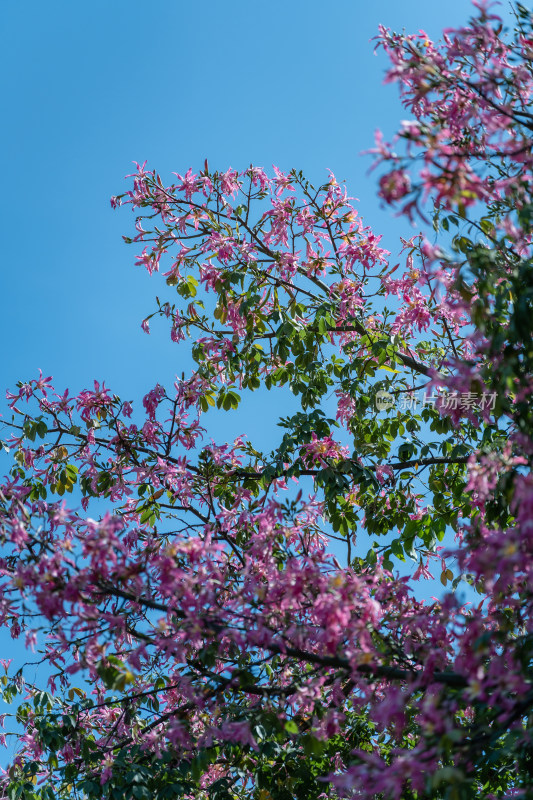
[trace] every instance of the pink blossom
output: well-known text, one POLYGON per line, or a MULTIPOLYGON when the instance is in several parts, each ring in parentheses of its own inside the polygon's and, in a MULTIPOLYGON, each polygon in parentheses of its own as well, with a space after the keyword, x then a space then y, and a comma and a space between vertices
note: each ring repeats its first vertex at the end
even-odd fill
POLYGON ((408 174, 404 171, 400 169, 395 169, 380 178, 379 184, 380 188, 379 195, 388 203, 393 203, 407 195, 411 189, 411 182, 408 174))

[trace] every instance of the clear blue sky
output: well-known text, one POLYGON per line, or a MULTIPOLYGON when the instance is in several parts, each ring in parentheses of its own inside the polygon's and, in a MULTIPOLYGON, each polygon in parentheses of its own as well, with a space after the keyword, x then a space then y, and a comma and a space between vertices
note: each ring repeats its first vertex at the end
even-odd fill
MULTIPOLYGON (((462 25, 472 11, 470 1, 384 0, 372 3, 355 0, 283 0, 192 3, 179 0, 95 0, 91 3, 8 0, 3 7, 5 35, 2 50, 4 124, 1 131, 3 160, 3 261, 0 273, 1 316, 0 412, 6 410, 2 391, 36 375, 39 368, 54 376, 56 388, 77 391, 103 379, 113 392, 140 405, 141 397, 158 382, 170 387, 175 375, 190 366, 182 348, 170 342, 168 324, 155 320, 150 337, 141 331, 140 321, 155 308, 154 295, 165 296, 166 284, 132 264, 139 247, 123 244, 122 235, 132 233, 133 216, 129 207, 112 212, 108 198, 123 191, 134 160, 147 162, 171 182, 172 172, 201 167, 206 156, 213 169, 244 168, 251 163, 301 169, 315 182, 323 180, 329 167, 346 182, 366 221, 383 234, 385 247, 397 253, 399 236, 414 233, 407 222, 378 207, 374 175, 367 175, 370 159, 358 154, 372 146, 376 127, 390 137, 406 114, 398 103, 396 86, 382 84, 387 61, 383 53, 373 54, 378 24, 414 32, 422 28, 434 38, 446 27, 462 25)), ((257 392, 234 413, 208 414, 204 421, 214 439, 227 441, 244 432, 259 447, 270 448, 273 428, 265 425, 265 394, 257 392)), ((274 426, 279 414, 291 414, 287 394, 267 400, 274 426)), ((8 467, 9 458, 0 458, 0 474, 8 467)))
POLYGON ((467 19, 471 7, 468 0, 450 0, 444 4, 420 0, 380 0, 371 4, 360 0, 271 0, 267 3, 244 1, 192 3, 179 0, 102 0, 50 3, 8 0, 3 6, 2 76, 3 242, 0 294, 2 299, 0 388, 13 387, 17 380, 33 377, 39 367, 55 378, 58 387, 78 390, 99 378, 124 398, 139 399, 156 381, 167 384, 183 367, 177 347, 170 342, 166 324, 155 325, 149 338, 139 329, 141 319, 154 308, 154 294, 164 295, 165 285, 133 266, 135 246, 125 246, 120 235, 131 233, 133 220, 129 209, 112 212, 108 197, 122 191, 133 160, 148 162, 170 181, 172 172, 200 166, 207 156, 212 168, 243 168, 251 162, 264 166, 298 167, 317 182, 329 167, 346 182, 366 221, 385 234, 389 249, 395 249, 399 233, 410 233, 407 224, 378 209, 374 178, 366 174, 370 161, 358 153, 372 145, 377 126, 390 134, 405 115, 397 100, 395 87, 381 85, 386 57, 372 54, 378 23, 414 31, 423 28, 432 36, 467 19))
MULTIPOLYGON (((207 156, 212 169, 243 168, 251 163, 301 169, 316 183, 329 167, 346 182, 366 221, 385 234, 385 246, 395 252, 399 235, 413 233, 406 223, 379 209, 373 176, 366 175, 370 161, 358 154, 372 145, 376 127, 391 135, 404 115, 394 86, 382 86, 386 57, 372 54, 378 23, 415 32, 422 27, 434 38, 444 28, 465 22, 471 9, 469 0, 427 1, 299 0, 182 2, 178 0, 94 0, 90 3, 5 0, 2 9, 4 35, 0 54, 4 121, 1 129, 3 258, 0 273, 1 316, 0 411, 5 389, 36 375, 38 367, 55 378, 57 388, 79 390, 97 378, 125 399, 139 400, 157 381, 167 385, 185 367, 178 347, 170 342, 168 326, 153 324, 150 337, 142 333, 139 322, 154 308, 154 294, 164 295, 165 285, 133 265, 136 248, 124 245, 121 236, 131 232, 133 219, 129 209, 112 212, 108 198, 123 191, 133 161, 147 161, 170 182, 172 172, 199 167, 207 156)), ((253 413, 242 411, 211 432, 219 439, 250 431, 253 413)), ((8 640, 6 649, 20 655, 21 645, 8 640)))

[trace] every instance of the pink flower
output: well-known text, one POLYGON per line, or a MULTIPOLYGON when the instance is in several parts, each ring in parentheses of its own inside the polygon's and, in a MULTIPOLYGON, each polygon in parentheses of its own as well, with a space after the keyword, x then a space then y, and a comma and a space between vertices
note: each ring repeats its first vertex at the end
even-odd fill
POLYGON ((156 411, 161 402, 166 395, 164 387, 157 383, 154 388, 147 393, 143 399, 143 405, 147 412, 150 420, 154 420, 156 411))
POLYGON ((139 266, 144 266, 147 270, 150 276, 154 271, 158 271, 159 267, 159 258, 160 254, 153 251, 149 252, 147 247, 145 247, 141 255, 138 255, 136 258, 135 264, 139 266))
POLYGON ((387 203, 391 204, 404 197, 411 191, 411 183, 409 175, 403 169, 395 169, 381 177, 379 183, 380 189, 379 194, 387 203))
POLYGON ((228 196, 235 196, 238 192, 240 188, 240 184, 238 180, 239 174, 236 170, 232 170, 231 167, 225 172, 220 175, 221 187, 222 193, 228 196))
POLYGON ((184 192, 186 200, 191 200, 194 193, 199 190, 200 187, 197 175, 192 173, 192 168, 189 168, 185 176, 175 173, 182 182, 180 186, 178 186, 178 191, 184 192))
POLYGON ((275 173, 276 177, 274 180, 277 188, 275 193, 278 197, 286 190, 295 191, 293 185, 292 187, 293 180, 290 175, 288 175, 279 170, 274 164, 273 169, 275 173))
POLYGON ((313 432, 311 442, 302 446, 300 451, 303 463, 307 466, 313 466, 317 464, 324 466, 328 466, 327 458, 337 460, 340 458, 347 458, 349 455, 349 449, 336 442, 329 436, 324 437, 320 440, 313 432))
POLYGON ((267 191, 270 186, 271 181, 266 174, 262 168, 258 167, 251 167, 246 173, 252 178, 252 184, 255 186, 259 185, 261 192, 267 191))

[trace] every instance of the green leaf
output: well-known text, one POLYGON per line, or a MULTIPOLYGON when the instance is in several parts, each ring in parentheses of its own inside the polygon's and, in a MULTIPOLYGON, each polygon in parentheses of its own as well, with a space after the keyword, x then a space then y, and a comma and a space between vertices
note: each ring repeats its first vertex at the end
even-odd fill
POLYGON ((296 723, 292 720, 288 720, 284 725, 285 730, 290 734, 294 735, 298 734, 299 730, 299 729, 296 723))

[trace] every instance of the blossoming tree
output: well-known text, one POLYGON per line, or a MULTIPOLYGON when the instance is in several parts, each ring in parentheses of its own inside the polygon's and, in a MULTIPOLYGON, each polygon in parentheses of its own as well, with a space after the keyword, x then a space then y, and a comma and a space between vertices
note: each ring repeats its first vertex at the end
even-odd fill
POLYGON ((398 83, 409 116, 391 145, 378 136, 374 152, 381 198, 427 231, 402 240, 401 265, 394 265, 333 175, 316 189, 299 172, 189 170, 168 186, 157 173, 138 165, 129 191, 111 201, 134 210, 137 263, 166 278, 165 294, 142 324, 147 332, 154 316, 168 319, 172 339, 190 351, 196 367, 169 388, 158 385, 145 395, 141 412, 100 384, 75 396, 55 391, 43 374, 8 395, 13 414, 8 442, 15 464, 0 489, 2 547, 0 619, 43 663, 45 686, 27 683, 21 666, 3 660, 2 694, 14 706, 20 732, 15 756, 2 781, 8 798, 253 798, 257 800, 327 797, 444 798, 532 797, 533 629, 532 335, 533 273, 531 265, 533 20, 518 4, 511 33, 483 1, 467 27, 445 32, 442 42, 381 30, 378 42, 392 62, 387 79, 398 83), (255 390, 265 393, 291 392, 300 401, 297 413, 279 420, 280 436, 268 454, 255 448, 253 437, 214 443, 208 434, 212 407, 230 413, 255 390), (445 588, 440 600, 417 600, 417 580, 436 572, 445 588), (476 602, 462 603, 464 581, 476 602))

